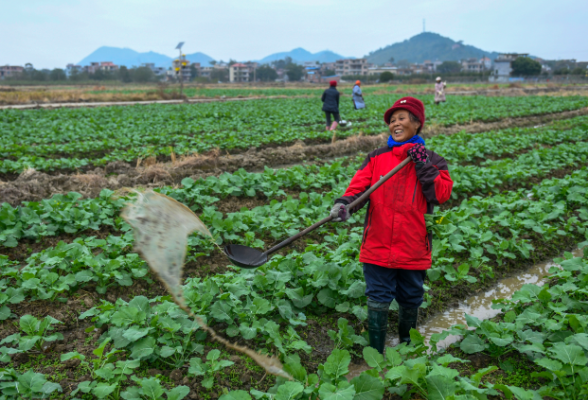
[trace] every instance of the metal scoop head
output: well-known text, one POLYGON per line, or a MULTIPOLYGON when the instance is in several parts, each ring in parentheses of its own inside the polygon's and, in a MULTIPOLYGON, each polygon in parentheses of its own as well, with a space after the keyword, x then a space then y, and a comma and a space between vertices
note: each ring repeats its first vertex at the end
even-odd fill
POLYGON ((267 254, 256 249, 242 245, 235 244, 231 244, 224 247, 224 252, 232 263, 237 266, 242 268, 251 269, 256 268, 264 264, 269 260, 267 254))

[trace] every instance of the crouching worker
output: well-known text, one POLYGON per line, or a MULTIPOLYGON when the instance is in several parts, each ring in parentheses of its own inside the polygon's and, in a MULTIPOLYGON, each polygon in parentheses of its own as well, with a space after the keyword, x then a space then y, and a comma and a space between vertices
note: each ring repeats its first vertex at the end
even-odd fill
POLYGON ((431 267, 432 235, 427 233, 424 215, 433 213, 434 206, 449 200, 453 184, 445 159, 439 155, 425 148, 425 142, 419 135, 425 123, 425 111, 423 103, 416 98, 404 97, 395 102, 393 106, 385 112, 384 119, 391 133, 387 146, 371 152, 353 178, 343 197, 336 200, 331 212, 334 221, 344 221, 366 204, 362 204, 348 211, 345 206, 360 196, 377 181, 410 155, 412 161, 370 195, 359 259, 363 264, 368 310, 368 323, 370 346, 383 353, 385 346, 389 306, 395 298, 399 305, 398 329, 400 342, 410 343, 410 328, 416 328, 419 307, 423 301, 424 290, 423 285, 427 270, 431 267))

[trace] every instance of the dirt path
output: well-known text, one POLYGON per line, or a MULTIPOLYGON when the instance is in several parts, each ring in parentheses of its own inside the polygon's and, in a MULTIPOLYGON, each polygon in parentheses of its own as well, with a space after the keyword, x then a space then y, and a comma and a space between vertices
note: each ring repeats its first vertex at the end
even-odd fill
MULTIPOLYGON (((176 104, 189 103, 187 104, 218 102, 237 101, 246 101, 262 99, 301 98, 314 97, 307 95, 299 95, 295 96, 281 95, 275 96, 264 96, 221 98, 196 98, 168 100, 128 101, 98 102, 64 102, 21 104, 0 105, 0 110, 9 109, 18 109, 22 110, 31 109, 79 108, 84 107, 93 107, 116 106, 157 104, 176 104)), ((509 96, 571 94, 577 92, 588 91, 588 86, 577 86, 563 87, 555 86, 557 87, 535 88, 510 88, 492 89, 447 91, 447 95, 470 96, 478 95, 491 96, 509 96)), ((418 92, 402 91, 402 94, 418 96, 433 93, 433 89, 418 92)), ((399 92, 388 92, 383 90, 381 94, 387 94, 392 95, 399 92)))
POLYGON ((573 118, 579 116, 588 115, 588 107, 580 109, 555 113, 521 117, 511 118, 505 118, 498 121, 488 122, 474 122, 467 124, 459 125, 459 124, 446 127, 442 127, 433 125, 426 126, 423 133, 424 138, 442 134, 452 134, 464 130, 470 133, 477 133, 515 127, 524 127, 535 126, 549 123, 558 120, 573 118))
POLYGON ((254 97, 232 98, 206 98, 202 99, 198 98, 183 100, 161 100, 139 101, 97 102, 69 103, 43 103, 27 104, 5 105, 0 106, 0 110, 9 109, 17 109, 21 110, 32 109, 44 109, 67 108, 97 107, 114 106, 140 105, 157 104, 178 104, 189 103, 187 104, 198 103, 223 102, 230 101, 244 101, 255 100, 265 98, 277 98, 288 97, 286 96, 272 96, 268 97, 254 97))
MULTIPOLYGON (((52 175, 32 170, 25 171, 14 179, 7 182, 0 182, 0 199, 15 206, 24 201, 39 201, 58 193, 78 192, 88 198, 97 197, 101 190, 105 188, 114 190, 126 187, 159 187, 167 185, 179 185, 185 177, 196 179, 219 175, 224 172, 233 172, 241 168, 251 172, 262 171, 264 167, 281 168, 297 164, 312 163, 316 159, 325 160, 368 152, 385 145, 387 133, 376 136, 353 137, 333 143, 307 145, 300 140, 293 145, 260 149, 252 148, 245 152, 238 154, 199 156, 192 157, 180 162, 156 164, 145 168, 135 168, 129 164, 121 161, 110 163, 104 168, 96 168, 81 174, 64 174, 52 175)), ((518 118, 510 118, 495 122, 439 127, 429 126, 422 135, 426 138, 441 134, 452 134, 463 130, 474 133, 513 127, 534 126, 582 115, 588 115, 588 108, 560 113, 518 118)))

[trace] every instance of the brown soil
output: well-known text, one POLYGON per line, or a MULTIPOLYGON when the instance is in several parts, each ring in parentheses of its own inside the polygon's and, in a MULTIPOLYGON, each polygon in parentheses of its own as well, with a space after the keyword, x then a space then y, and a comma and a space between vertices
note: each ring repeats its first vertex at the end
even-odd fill
MULTIPOLYGON (((31 314, 39 318, 50 315, 64 323, 56 326, 56 330, 64 335, 64 340, 51 343, 44 353, 31 352, 14 356, 10 365, 16 368, 32 368, 36 371, 51 375, 60 374, 64 376, 60 382, 66 395, 76 387, 78 383, 89 379, 85 372, 75 368, 80 364, 76 361, 58 363, 60 355, 72 351, 78 351, 89 359, 93 358, 92 353, 106 327, 89 329, 93 325, 87 320, 79 320, 78 315, 99 303, 102 298, 112 302, 119 298, 127 301, 134 296, 141 294, 151 298, 166 293, 159 283, 150 285, 143 281, 138 281, 130 288, 112 287, 106 295, 98 295, 90 288, 79 290, 65 302, 38 301, 34 302, 25 302, 10 307, 17 316, 31 314)), ((431 283, 432 288, 429 293, 433 299, 433 304, 429 308, 422 310, 419 319, 422 322, 432 315, 452 305, 475 292, 491 287, 498 279, 512 272, 523 268, 539 259, 547 259, 560 254, 562 249, 571 249, 580 238, 561 238, 555 243, 546 243, 537 234, 532 240, 537 249, 533 255, 535 259, 527 262, 508 262, 500 266, 493 265, 495 277, 473 284, 460 283, 449 287, 431 283)), ((226 388, 230 390, 255 388, 259 390, 266 390, 271 386, 273 379, 263 379, 264 375, 258 368, 252 367, 251 361, 229 350, 231 360, 236 363, 223 375, 217 375, 216 383, 211 392, 201 388, 201 378, 187 377, 187 366, 177 369, 160 365, 150 365, 151 369, 145 372, 150 376, 161 375, 169 378, 176 384, 183 384, 190 387, 197 398, 200 393, 214 397, 219 389, 226 388), (231 380, 228 376, 238 376, 239 380, 231 380)), ((344 313, 328 312, 320 317, 309 315, 308 326, 297 328, 298 333, 313 349, 311 354, 300 353, 302 363, 309 373, 314 373, 320 363, 324 363, 333 348, 333 344, 327 333, 331 330, 337 330, 336 326, 338 318, 347 318, 357 335, 368 327, 352 315, 344 313)), ((487 356, 478 354, 470 356, 459 353, 459 357, 469 359, 476 370, 482 368, 495 361, 487 356)), ((16 326, 5 320, 0 326, 0 339, 17 332, 16 326)), ((392 311, 389 316, 389 335, 396 335, 397 314, 392 311)), ((354 345, 352 359, 353 363, 361 362, 361 348, 354 345)), ((475 370, 469 371, 468 365, 456 365, 457 369, 465 376, 469 376, 475 370)), ((253 341, 246 341, 237 338, 237 344, 258 348, 259 344, 253 341)), ((498 380, 504 373, 499 371, 490 375, 485 379, 498 380)), ((213 327, 218 331, 223 331, 227 324, 218 324, 213 327)), ((204 355, 211 349, 212 343, 205 343, 204 355)))
MULTIPOLYGON (((66 396, 81 382, 89 379, 85 372, 78 369, 78 361, 58 362, 60 355, 72 351, 78 351, 89 359, 93 358, 92 352, 106 327, 89 329, 93 325, 87 320, 79 321, 78 316, 84 311, 98 304, 103 299, 113 302, 118 298, 128 301, 133 297, 140 294, 150 298, 165 294, 165 290, 158 281, 151 285, 140 279, 129 288, 112 286, 106 295, 99 295, 89 286, 70 295, 66 302, 46 301, 24 302, 10 307, 17 316, 31 314, 39 318, 50 315, 64 323, 56 326, 56 330, 64 335, 64 340, 50 343, 43 353, 30 352, 13 356, 10 365, 15 368, 28 369, 54 376, 60 376, 60 382, 66 396)), ((452 286, 430 283, 433 302, 429 308, 423 310, 418 318, 421 322, 473 293, 487 288, 506 275, 541 260, 549 259, 561 253, 562 249, 571 249, 582 237, 560 237, 554 242, 547 243, 539 234, 529 237, 536 249, 531 260, 521 262, 509 260, 500 265, 491 262, 495 276, 473 284, 461 283, 452 286)), ((176 384, 188 385, 191 389, 190 399, 218 398, 221 390, 248 390, 252 388, 267 391, 273 382, 272 378, 264 379, 264 374, 247 359, 229 350, 231 361, 236 362, 224 375, 218 374, 212 391, 205 390, 201 385, 201 378, 187 377, 187 366, 177 369, 160 365, 150 365, 151 369, 146 371, 148 376, 163 375, 176 384), (238 375, 238 380, 229 378, 238 375)), ((337 319, 342 317, 348 319, 356 334, 360 334, 368 327, 352 315, 343 313, 329 312, 319 317, 309 315, 308 326, 297 328, 298 333, 313 349, 311 354, 300 353, 302 363, 309 373, 314 373, 320 363, 324 363, 333 348, 333 344, 327 333, 331 330, 336 330, 337 319)), ((486 366, 494 360, 484 355, 467 356, 460 353, 461 358, 469 359, 476 370, 486 366)), ((16 327, 8 320, 0 323, 0 339, 17 332, 16 327)), ((389 334, 396 334, 397 316, 393 311, 389 316, 389 334)), ((354 345, 352 363, 361 362, 361 348, 354 345)), ((253 341, 237 340, 238 344, 257 348, 260 344, 253 341)), ((498 371, 484 379, 494 380, 504 378, 502 371, 498 371)), ((467 365, 457 367, 464 377, 472 374, 467 365)), ((217 324, 214 328, 218 331, 224 331, 226 324, 217 324)), ((212 343, 205 343, 205 354, 211 349, 212 343)))
POLYGON ((426 138, 443 134, 453 134, 464 130, 470 133, 478 133, 515 127, 521 127, 534 126, 549 123, 557 120, 573 118, 579 116, 588 115, 588 107, 585 108, 557 113, 530 116, 513 118, 505 118, 498 121, 490 122, 474 122, 462 125, 455 125, 444 127, 433 125, 425 126, 422 136, 426 138))
MULTIPOLYGON (((233 172, 241 168, 251 171, 263 170, 265 166, 277 168, 297 164, 304 164, 316 159, 324 160, 349 155, 355 155, 361 152, 368 152, 385 145, 386 133, 376 136, 353 137, 333 143, 308 145, 301 141, 289 146, 259 149, 253 148, 243 153, 222 155, 216 153, 191 157, 175 163, 159 164, 135 168, 129 164, 121 161, 112 162, 104 168, 97 168, 85 174, 67 175, 52 175, 32 170, 25 171, 19 175, 6 175, 2 177, 9 182, 0 182, 0 198, 14 206, 23 201, 38 201, 51 196, 56 193, 79 192, 86 198, 96 197, 104 187, 114 190, 129 187, 160 187, 166 185, 179 185, 183 178, 190 177, 194 179, 205 178, 212 175, 217 176, 223 172, 233 172)), ((474 133, 520 126, 533 126, 583 115, 588 115, 588 107, 578 110, 528 117, 510 118, 495 122, 483 123, 482 122, 448 127, 428 126, 423 133, 424 138, 442 134, 451 134, 464 130, 474 133)))
POLYGON ((269 148, 258 151, 254 148, 242 154, 233 155, 192 157, 176 163, 154 165, 144 168, 134 168, 128 164, 120 161, 108 164, 105 169, 97 168, 88 174, 68 175, 52 175, 32 170, 25 171, 13 181, 0 183, 0 198, 14 206, 23 201, 38 201, 45 198, 49 198, 56 193, 66 193, 70 191, 76 191, 89 198, 97 196, 104 187, 114 190, 129 187, 156 187, 179 184, 183 178, 190 177, 194 179, 205 178, 212 175, 218 176, 223 172, 233 172, 240 168, 251 170, 262 170, 264 166, 277 167, 287 164, 301 163, 318 158, 333 158, 370 151, 381 146, 384 142, 384 136, 376 136, 356 137, 330 144, 307 146, 300 142, 288 147, 269 148), (119 175, 105 176, 111 173, 119 175))

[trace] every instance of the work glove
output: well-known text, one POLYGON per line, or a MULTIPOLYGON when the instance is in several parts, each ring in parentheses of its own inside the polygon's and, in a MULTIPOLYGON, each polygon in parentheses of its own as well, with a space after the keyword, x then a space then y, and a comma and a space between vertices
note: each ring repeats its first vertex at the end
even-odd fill
POLYGON ((416 164, 415 167, 417 170, 421 168, 430 161, 427 153, 426 152, 426 148, 421 144, 416 143, 407 153, 416 164))
POLYGON ((349 212, 344 204, 338 203, 336 203, 333 207, 330 212, 330 215, 333 217, 332 221, 335 222, 342 222, 348 220, 350 216, 349 212))

